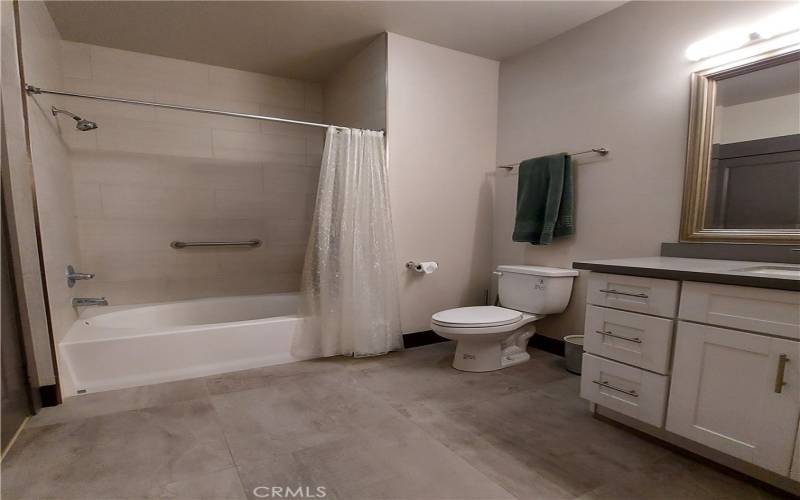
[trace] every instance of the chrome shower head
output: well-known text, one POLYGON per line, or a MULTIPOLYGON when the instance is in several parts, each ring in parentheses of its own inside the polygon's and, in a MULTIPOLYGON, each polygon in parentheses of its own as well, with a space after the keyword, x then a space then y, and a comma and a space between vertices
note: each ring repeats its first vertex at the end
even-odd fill
POLYGON ((84 119, 66 110, 60 109, 52 105, 51 110, 53 116, 57 116, 60 113, 64 114, 73 118, 76 122, 76 129, 82 131, 87 131, 99 128, 98 127, 97 123, 89 120, 84 119))
POLYGON ((76 124, 76 128, 81 131, 85 131, 92 130, 98 128, 97 123, 89 120, 83 119, 79 119, 76 124))

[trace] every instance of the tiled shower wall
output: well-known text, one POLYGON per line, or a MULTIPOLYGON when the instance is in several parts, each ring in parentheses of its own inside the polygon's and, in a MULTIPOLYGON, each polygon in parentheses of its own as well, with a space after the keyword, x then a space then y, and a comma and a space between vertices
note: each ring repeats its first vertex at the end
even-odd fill
MULTIPOLYGON (((72 98, 65 101, 66 108, 99 123, 97 131, 77 132, 69 119, 61 118, 62 134, 71 151, 79 237, 83 271, 97 273, 96 279, 80 284, 87 296, 106 296, 112 305, 187 299, 197 297, 261 293, 297 290, 314 202, 324 135, 323 129, 72 98), (168 245, 174 240, 247 240, 256 238, 265 242, 260 248, 206 248, 175 250, 168 245)), ((322 118, 322 96, 321 85, 236 70, 71 42, 61 42, 65 88, 72 91, 321 122, 322 118)))

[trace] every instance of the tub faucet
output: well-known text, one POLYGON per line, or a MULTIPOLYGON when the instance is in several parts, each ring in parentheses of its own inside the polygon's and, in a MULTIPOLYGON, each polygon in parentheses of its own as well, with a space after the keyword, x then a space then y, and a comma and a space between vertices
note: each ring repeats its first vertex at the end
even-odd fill
POLYGON ((97 298, 89 298, 77 297, 72 299, 72 306, 75 307, 94 306, 92 305, 103 306, 107 306, 108 303, 105 297, 97 298))

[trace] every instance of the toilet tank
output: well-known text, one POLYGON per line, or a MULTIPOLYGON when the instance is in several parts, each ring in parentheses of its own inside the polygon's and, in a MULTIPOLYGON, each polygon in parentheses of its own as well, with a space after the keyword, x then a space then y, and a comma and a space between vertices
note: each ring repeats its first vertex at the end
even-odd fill
POLYGON ((502 307, 535 314, 555 314, 563 312, 570 299, 574 277, 578 275, 578 270, 536 266, 508 265, 502 265, 497 267, 499 300, 502 307))

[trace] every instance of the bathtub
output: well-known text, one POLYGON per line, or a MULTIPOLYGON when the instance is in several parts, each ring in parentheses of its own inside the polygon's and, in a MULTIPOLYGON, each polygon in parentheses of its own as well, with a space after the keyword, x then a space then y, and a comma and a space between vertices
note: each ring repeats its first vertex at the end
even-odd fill
POLYGON ((58 349, 62 393, 64 397, 80 394, 158 383, 297 361, 290 353, 291 340, 301 320, 296 314, 299 298, 294 292, 253 296, 213 298, 136 306, 88 308, 69 330, 58 349))

